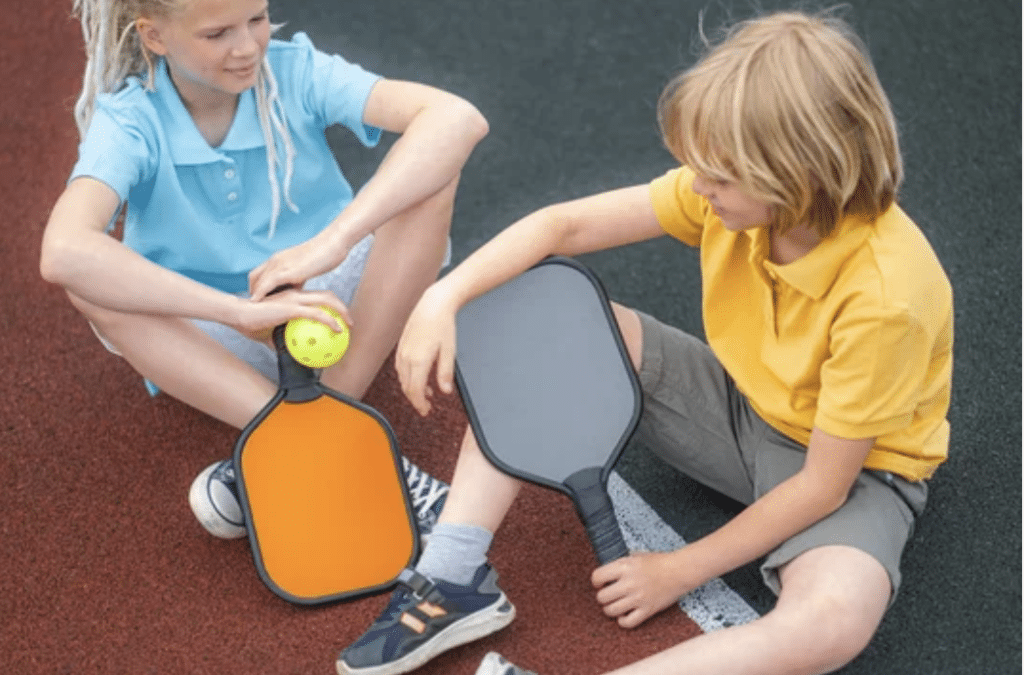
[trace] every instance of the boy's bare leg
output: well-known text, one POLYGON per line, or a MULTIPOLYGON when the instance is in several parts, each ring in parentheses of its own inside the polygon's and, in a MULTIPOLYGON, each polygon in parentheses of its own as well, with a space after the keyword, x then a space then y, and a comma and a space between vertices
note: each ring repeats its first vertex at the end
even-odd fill
MULTIPOLYGON (((455 469, 447 500, 438 522, 478 526, 495 533, 523 484, 518 480, 500 471, 483 455, 471 430, 467 428, 455 469)), ((642 339, 639 318, 632 310, 613 303, 613 308, 629 352, 635 366, 639 366, 642 339)))
POLYGON ((891 589, 887 573, 876 560, 860 550, 841 546, 831 546, 810 550, 781 569, 781 592, 775 610, 749 624, 701 635, 608 675, 696 675, 728 673, 732 675, 816 674, 832 672, 849 662, 865 648, 877 628, 888 605, 891 589))
MULTIPOLYGON (((831 546, 807 551, 780 570, 782 591, 775 608, 765 616, 749 624, 699 636, 607 675, 722 675, 817 674, 831 672, 851 661, 866 647, 877 628, 890 600, 891 586, 885 569, 870 555, 851 547, 831 546)), ((471 433, 467 430, 448 501, 439 521, 478 525, 494 533, 518 492, 521 483, 495 469, 482 454, 471 433)), ((639 317, 630 309, 613 303, 613 309, 634 366, 639 369, 643 343, 639 317)))
POLYGON ((451 488, 438 522, 477 526, 494 533, 499 526, 521 488, 521 482, 495 468, 483 454, 471 430, 467 427, 451 483, 451 488))
MULTIPOLYGON (((749 624, 705 634, 608 675, 701 675, 705 674, 758 675, 827 673, 840 668, 861 652, 874 634, 888 605, 891 589, 889 578, 881 564, 864 552, 848 547, 832 546, 811 550, 795 559, 780 571, 781 593, 775 608, 765 616, 749 624)), ((642 350, 642 335, 639 318, 631 309, 613 303, 613 309, 634 365, 639 370, 642 350)))
MULTIPOLYGON (((495 533, 523 484, 518 480, 498 470, 482 453, 471 429, 467 427, 451 483, 451 488, 438 522, 478 526, 495 533)), ((639 319, 635 313, 623 306, 612 304, 628 349, 635 366, 639 364, 641 339, 639 319)))
POLYGON ((332 388, 357 398, 361 398, 394 348, 410 313, 425 289, 436 280, 447 248, 457 182, 453 181, 446 188, 419 204, 399 214, 376 230, 374 243, 363 275, 350 307, 353 320, 350 345, 344 359, 323 373, 322 381, 332 388))

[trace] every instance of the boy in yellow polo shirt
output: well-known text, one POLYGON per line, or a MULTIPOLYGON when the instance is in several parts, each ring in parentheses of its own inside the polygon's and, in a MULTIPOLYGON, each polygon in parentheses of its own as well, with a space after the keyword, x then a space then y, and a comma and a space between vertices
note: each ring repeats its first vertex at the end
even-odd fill
MULTIPOLYGON (((647 446, 673 467, 749 506, 725 526, 675 552, 634 554, 598 568, 592 576, 598 602, 623 628, 633 628, 705 582, 762 557, 764 581, 779 595, 775 609, 754 622, 697 637, 614 672, 620 674, 823 673, 844 666, 867 645, 899 587, 901 552, 926 501, 925 483, 948 453, 953 301, 948 280, 921 231, 894 202, 903 172, 892 112, 863 47, 845 24, 827 16, 783 13, 743 22, 667 88, 658 106, 664 141, 683 166, 651 182, 541 209, 512 225, 425 292, 408 322, 398 350, 398 371, 409 399, 424 415, 430 410, 428 374, 436 364, 439 389, 451 392, 456 313, 462 305, 552 254, 576 255, 668 234, 700 249, 706 343, 618 304, 614 309, 644 391, 644 413, 637 433, 647 446)), ((467 432, 446 506, 419 562, 377 622, 338 658, 339 673, 405 673, 445 650, 502 628, 515 614, 485 559, 490 540, 519 490, 519 482, 493 469, 467 432)), ((479 675, 513 675, 525 672, 492 653, 480 664, 479 675)))

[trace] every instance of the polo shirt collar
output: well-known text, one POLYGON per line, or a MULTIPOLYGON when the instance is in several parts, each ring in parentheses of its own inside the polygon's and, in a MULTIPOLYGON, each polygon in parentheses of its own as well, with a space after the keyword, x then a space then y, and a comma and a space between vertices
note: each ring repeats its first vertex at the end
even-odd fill
POLYGON ((830 236, 823 240, 808 253, 794 262, 784 265, 773 264, 769 259, 768 230, 764 228, 746 232, 754 239, 753 251, 768 271, 801 293, 815 300, 821 299, 833 285, 842 267, 861 246, 871 232, 870 223, 861 218, 847 216, 830 236))
POLYGON ((172 159, 176 165, 195 165, 224 161, 223 152, 246 150, 266 146, 258 121, 254 90, 250 88, 241 94, 233 121, 225 140, 218 148, 212 148, 202 136, 190 114, 185 107, 170 76, 165 59, 161 58, 156 69, 155 86, 155 95, 166 113, 163 122, 172 159))

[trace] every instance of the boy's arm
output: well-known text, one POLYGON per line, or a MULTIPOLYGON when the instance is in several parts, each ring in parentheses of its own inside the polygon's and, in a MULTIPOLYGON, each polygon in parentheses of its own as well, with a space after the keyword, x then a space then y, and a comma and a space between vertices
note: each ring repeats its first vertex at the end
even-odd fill
POLYGON ((281 283, 297 285, 336 266, 356 243, 393 217, 439 192, 457 181, 464 165, 476 145, 489 132, 486 120, 472 104, 457 96, 436 88, 416 83, 383 79, 374 84, 364 110, 362 122, 400 135, 372 177, 330 225, 310 241, 277 254, 249 275, 253 299, 260 299, 281 283))
POLYGON ((654 213, 647 185, 637 185, 547 207, 526 216, 501 232, 426 291, 411 314, 398 346, 396 366, 403 389, 413 406, 422 414, 428 414, 430 407, 427 380, 430 370, 436 361, 438 385, 445 394, 453 390, 455 343, 455 314, 464 304, 509 280, 549 255, 558 254, 570 256, 614 247, 657 237, 664 234, 654 213))
POLYGON ((100 307, 118 312, 199 318, 226 323, 245 332, 254 332, 300 316, 333 323, 333 319, 319 308, 320 303, 332 306, 347 317, 347 310, 333 294, 290 292, 274 297, 274 302, 258 305, 206 286, 148 260, 105 232, 121 203, 118 194, 106 184, 94 178, 80 177, 71 181, 54 206, 44 232, 41 249, 40 272, 44 279, 62 286, 68 293, 100 307))
POLYGON ((599 589, 597 598, 609 616, 617 617, 623 627, 632 628, 673 603, 682 595, 719 576, 763 556, 794 535, 826 517, 844 504, 875 439, 843 439, 814 428, 812 433, 804 465, 801 470, 753 503, 724 526, 703 538, 671 553, 630 556, 601 567, 592 574, 592 583, 599 589))

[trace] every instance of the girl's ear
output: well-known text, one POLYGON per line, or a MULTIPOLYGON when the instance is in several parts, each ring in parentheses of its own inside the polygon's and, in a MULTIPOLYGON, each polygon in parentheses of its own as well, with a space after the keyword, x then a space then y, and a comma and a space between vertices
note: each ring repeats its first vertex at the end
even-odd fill
POLYGON ((147 49, 153 53, 161 56, 166 55, 167 49, 163 41, 159 27, 152 19, 142 17, 136 20, 136 29, 143 44, 147 49))

